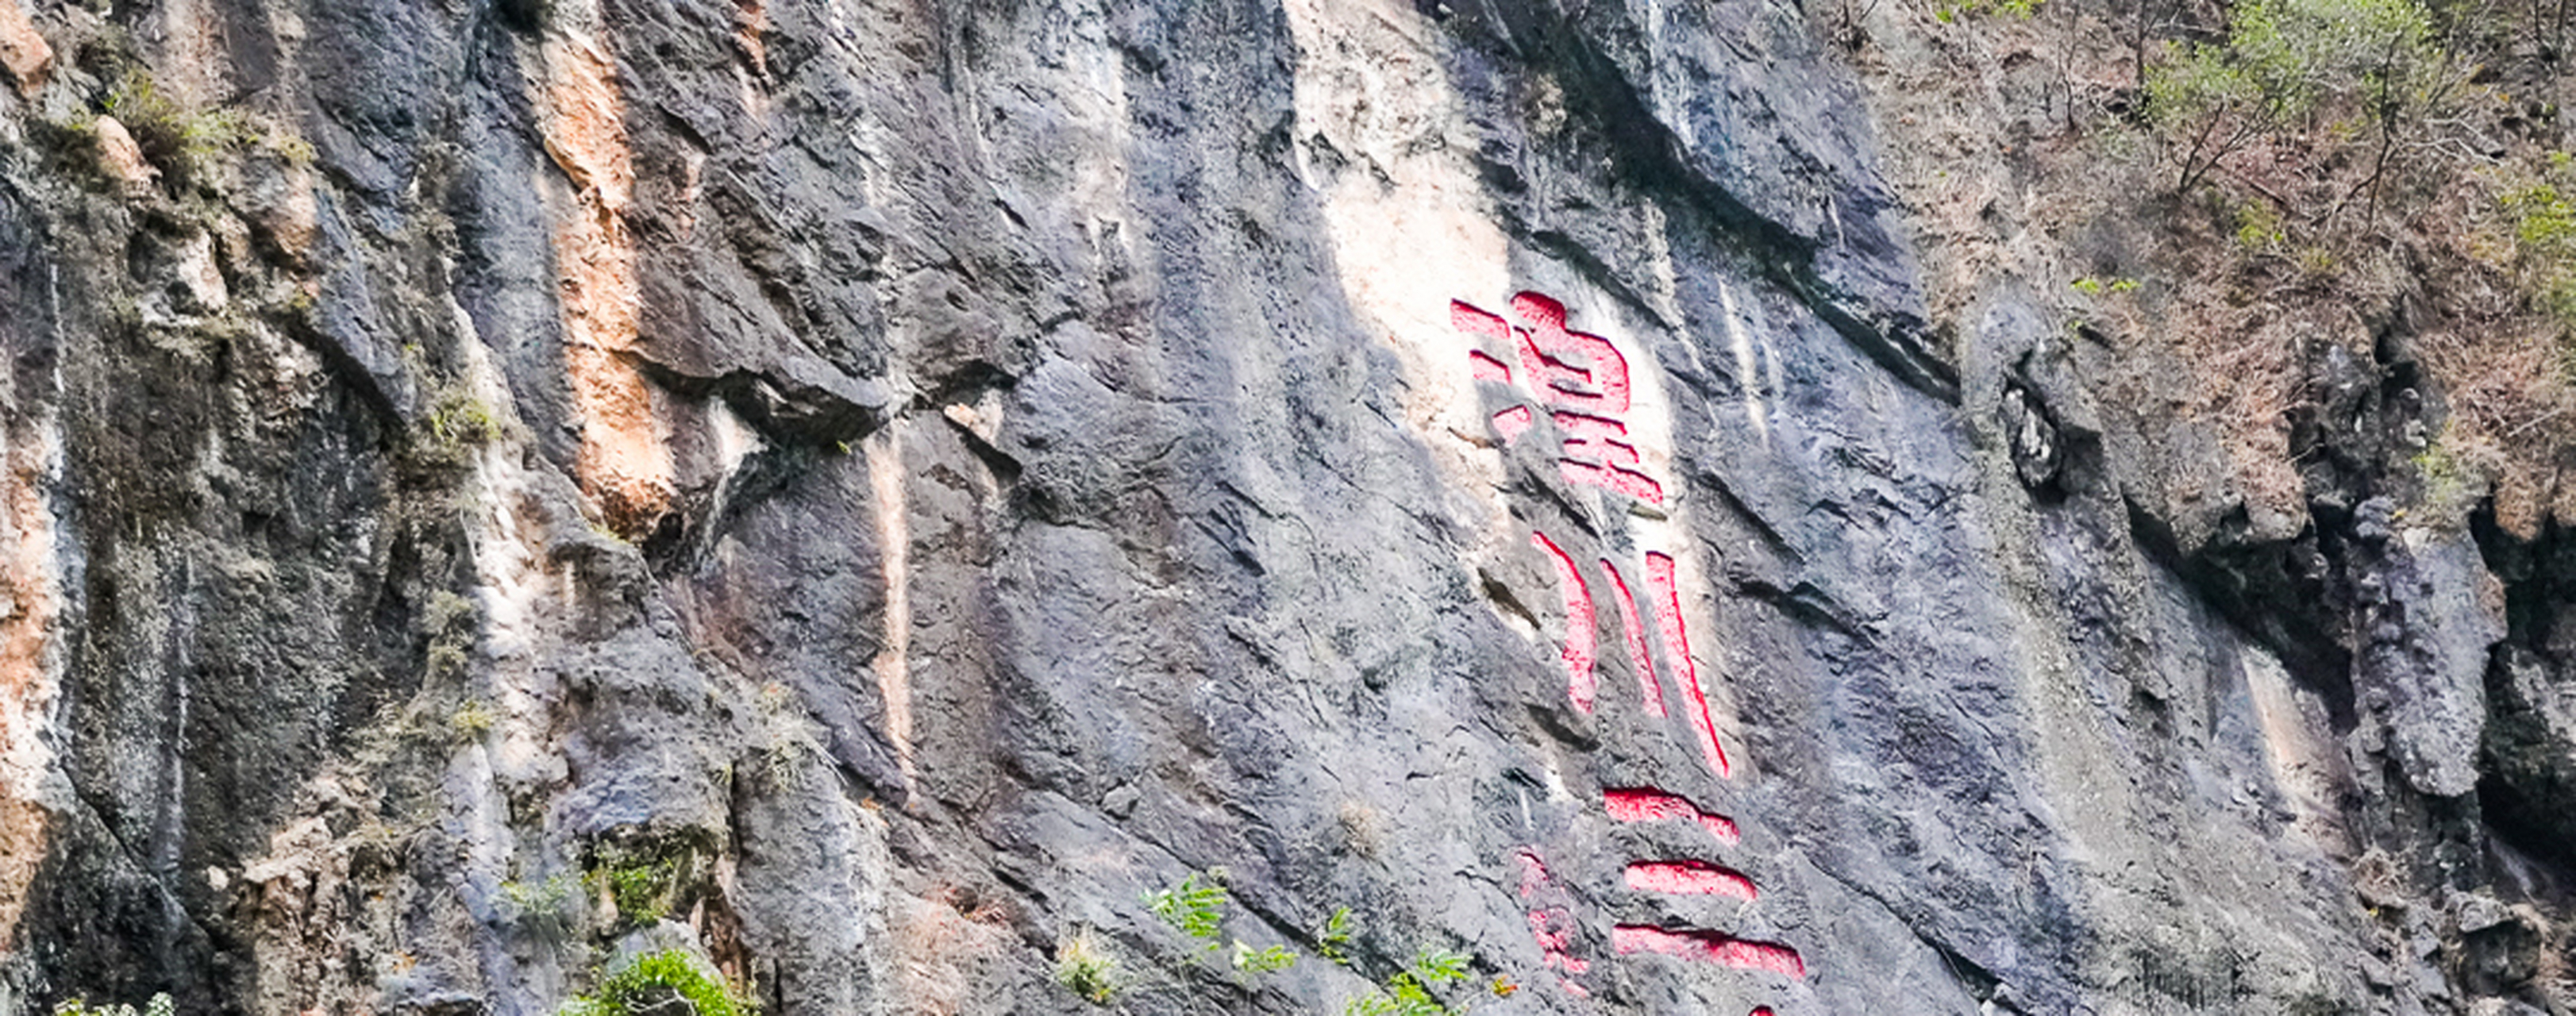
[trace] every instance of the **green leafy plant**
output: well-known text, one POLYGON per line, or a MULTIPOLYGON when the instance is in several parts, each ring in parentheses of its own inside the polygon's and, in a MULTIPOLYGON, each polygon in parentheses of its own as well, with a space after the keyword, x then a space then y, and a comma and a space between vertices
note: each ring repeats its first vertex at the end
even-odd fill
MULTIPOLYGON (((113 1004, 95 1007, 88 1006, 83 1000, 75 998, 57 1003, 51 1011, 54 1016, 137 1016, 137 1009, 131 1005, 119 1005, 113 1004)), ((142 1016, 173 1016, 176 1006, 168 994, 155 994, 141 1012, 142 1016)))
POLYGON ((650 860, 639 858, 626 858, 603 863, 588 873, 585 881, 605 887, 621 919, 631 924, 642 925, 654 923, 668 914, 672 906, 679 874, 676 866, 668 859, 650 860))
POLYGON ((1229 895, 1220 883, 1224 869, 1213 869, 1205 873, 1191 873, 1174 887, 1148 894, 1144 900, 1156 916, 1184 934, 1207 943, 1205 950, 1218 949, 1221 929, 1222 912, 1229 895))
POLYGON ((2482 443, 2457 424, 2456 418, 2443 426, 2410 462, 2421 486, 2420 505, 2424 517, 2438 524, 2460 524, 2492 487, 2502 467, 2493 446, 2482 443))
MULTIPOLYGON (((1203 873, 1192 873, 1170 888, 1146 894, 1144 900, 1154 914, 1167 924, 1204 945, 1192 956, 1194 961, 1218 950, 1227 942, 1221 927, 1228 894, 1222 884, 1225 873, 1222 868, 1213 868, 1203 873)), ((1241 939, 1232 939, 1229 961, 1237 976, 1247 982, 1261 975, 1289 968, 1297 961, 1296 953, 1282 946, 1256 948, 1241 939)))
POLYGON ((1941 4, 1935 11, 1935 19, 1944 24, 1954 23, 1959 17, 1983 14, 1999 14, 2025 20, 2032 18, 2045 0, 1957 0, 1941 4))
POLYGON ((1290 968, 1295 964, 1297 958, 1295 953, 1282 946, 1272 946, 1257 950, 1252 949, 1247 942, 1237 939, 1232 942, 1231 964, 1237 972, 1247 978, 1290 968))
POLYGON ((2107 282, 2091 277, 2080 277, 2070 282, 2070 287, 2089 296, 2099 296, 2106 292, 2117 294, 2124 294, 2136 290, 2140 284, 2136 279, 2123 277, 2113 278, 2107 282))
POLYGON ((703 961, 685 949, 674 948, 636 956, 623 967, 602 980, 595 992, 573 997, 557 1010, 557 1016, 631 1016, 645 1012, 668 1013, 667 1002, 672 995, 686 1001, 696 1016, 750 1016, 757 1008, 704 966, 703 961))
POLYGON ((477 397, 461 392, 450 392, 443 396, 427 418, 427 425, 437 439, 469 445, 482 445, 499 437, 501 428, 490 407, 477 397))
POLYGON ((1347 967, 1350 961, 1348 952, 1353 936, 1351 914, 1349 907, 1340 907, 1321 925, 1315 934, 1317 953, 1325 959, 1347 967))
POLYGON ((672 869, 666 861, 651 864, 622 867, 611 870, 609 877, 612 894, 621 913, 637 923, 650 923, 659 919, 668 912, 667 890, 672 879, 672 869))
POLYGON ((480 700, 469 700, 462 704, 451 714, 450 724, 461 739, 468 741, 478 740, 491 730, 497 719, 490 706, 480 700))
MULTIPOLYGON (((1472 959, 1469 955, 1437 948, 1425 948, 1382 986, 1346 1003, 1344 1016, 1453 1016, 1469 1011, 1464 1002, 1454 1005, 1444 1002, 1434 990, 1439 986, 1466 980, 1472 959)), ((1508 994, 1499 981, 1496 990, 1498 994, 1508 994)))
POLYGON ((561 873, 538 882, 505 881, 498 888, 498 900, 504 917, 544 941, 559 942, 568 937, 574 922, 569 909, 574 881, 561 873))
POLYGON ((2265 253, 2276 249, 2288 241, 2283 218, 2277 209, 2265 202, 2247 201, 2236 206, 2233 215, 2236 227, 2232 237, 2238 247, 2250 253, 2265 253))
POLYGON ((2567 152, 2550 152, 2541 178, 2527 186, 2511 189, 2502 194, 2500 204, 2512 223, 2515 246, 2515 260, 2536 303, 2564 327, 2576 328, 2576 171, 2567 152))
POLYGON ((504 436, 503 426, 490 405, 461 386, 450 386, 436 394, 413 428, 406 433, 402 451, 404 462, 416 471, 431 477, 446 477, 463 472, 472 463, 477 451, 504 436))
POLYGON ((1059 946, 1054 974, 1057 982, 1094 1005, 1107 1005, 1124 983, 1117 962, 1095 939, 1090 932, 1084 931, 1066 937, 1059 946))

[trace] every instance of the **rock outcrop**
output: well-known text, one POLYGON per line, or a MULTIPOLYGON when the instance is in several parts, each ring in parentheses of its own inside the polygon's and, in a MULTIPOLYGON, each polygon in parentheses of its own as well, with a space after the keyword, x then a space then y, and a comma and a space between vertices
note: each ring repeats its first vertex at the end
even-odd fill
POLYGON ((2318 343, 2294 451, 2309 510, 2285 515, 2217 492, 2227 450, 2155 404, 2110 400, 2103 378, 2154 373, 2066 323, 2041 281, 1999 267, 1935 307, 1924 278, 1963 272, 1886 169, 1891 98, 1851 63, 1829 12, 1771 3, 1190 0, 974 4, 831 0, 241 0, 92 5, 1 1, 0 349, 0 1013, 171 993, 184 1013, 548 1013, 636 954, 680 948, 774 1013, 1088 1011, 1065 956, 1101 957, 1099 1003, 1128 1012, 1340 1012, 1433 948, 1468 957, 1441 997, 1486 1012, 2510 1013, 2568 1008, 2576 759, 2567 543, 2404 512, 2403 435, 2439 410, 2396 329, 2367 351, 2318 343), (1195 874, 1229 893, 1204 947, 1144 902, 1195 874), (1228 961, 1274 945, 1306 958, 1272 973, 1228 961))

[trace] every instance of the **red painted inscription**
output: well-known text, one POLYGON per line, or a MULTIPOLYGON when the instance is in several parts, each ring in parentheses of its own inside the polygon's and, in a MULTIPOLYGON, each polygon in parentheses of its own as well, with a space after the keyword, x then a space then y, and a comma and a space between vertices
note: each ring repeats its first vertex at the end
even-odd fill
POLYGON ((1560 902, 1568 897, 1555 886, 1543 860, 1533 851, 1524 849, 1517 853, 1522 866, 1520 895, 1529 908, 1526 915, 1534 940, 1541 947, 1544 965, 1556 973, 1558 984, 1571 995, 1588 997, 1589 989, 1572 979, 1589 971, 1591 963, 1573 952, 1576 927, 1570 908, 1560 902))
POLYGON ((1622 822, 1677 820, 1697 822, 1722 843, 1733 845, 1740 839, 1737 824, 1725 816, 1703 811, 1682 797, 1649 788, 1605 790, 1605 808, 1612 819, 1622 822))
POLYGON ((1646 557, 1649 586, 1662 610, 1659 628, 1667 655, 1679 673, 1685 708, 1708 764, 1721 778, 1731 776, 1731 766, 1718 738, 1690 651, 1686 629, 1681 614, 1674 559, 1660 552, 1649 552, 1646 557))
POLYGON ((1596 688, 1594 669, 1597 658, 1597 636, 1594 626, 1594 609, 1590 595, 1573 560, 1543 533, 1532 532, 1533 544, 1546 551, 1559 567, 1567 624, 1561 656, 1567 668, 1569 696, 1577 709, 1587 714, 1593 713, 1596 688))
POLYGON ((1641 699, 1648 715, 1659 718, 1667 716, 1660 685, 1655 673, 1639 613, 1630 590, 1622 575, 1610 560, 1602 558, 1600 564, 1611 580, 1616 604, 1619 610, 1632 669, 1640 686, 1641 699))
POLYGON ((1613 950, 1622 954, 1649 952, 1720 964, 1740 969, 1767 971, 1794 978, 1805 977, 1805 964, 1797 952, 1785 946, 1736 938, 1719 932, 1696 929, 1671 930, 1649 925, 1620 925, 1613 928, 1611 938, 1613 950))
MULTIPOLYGON (((1568 330, 1564 305, 1535 291, 1513 296, 1511 305, 1518 324, 1459 300, 1451 303, 1451 323, 1458 330, 1508 348, 1518 360, 1531 392, 1563 434, 1559 460, 1560 474, 1570 483, 1593 486, 1656 504, 1663 503, 1662 485, 1642 472, 1641 456, 1622 417, 1632 405, 1628 362, 1615 345, 1601 336, 1568 330)), ((1470 352, 1471 367, 1477 380, 1513 384, 1513 371, 1502 359, 1482 349, 1470 352)), ((1494 415, 1493 424, 1506 445, 1514 443, 1535 419, 1527 406, 1517 406, 1494 415)))
MULTIPOLYGON (((1561 478, 1656 505, 1664 502, 1664 487, 1645 472, 1644 456, 1624 418, 1633 401, 1628 360, 1608 338, 1569 329, 1564 304, 1533 291, 1512 296, 1509 319, 1458 300, 1450 308, 1453 327, 1482 341, 1486 348, 1471 351, 1469 367, 1476 382, 1512 386, 1525 400, 1492 414, 1490 424, 1507 447, 1535 427, 1542 412, 1556 430, 1561 478)), ((1642 555, 1647 598, 1643 608, 1619 566, 1608 557, 1597 557, 1619 616, 1628 660, 1647 716, 1666 719, 1669 708, 1653 655, 1659 645, 1677 682, 1685 726, 1709 769, 1721 779, 1731 778, 1731 764, 1720 741, 1692 653, 1673 556, 1651 549, 1642 555)), ((1806 964, 1795 949, 1709 929, 1636 924, 1612 927, 1609 944, 1617 954, 1654 953, 1803 979, 1806 964)), ((1534 850, 1519 850, 1521 904, 1547 971, 1572 996, 1590 994, 1576 979, 1590 970, 1593 962, 1578 954, 1577 902, 1534 850)), ((1596 710, 1599 625, 1594 598, 1574 556, 1545 532, 1532 531, 1530 542, 1554 563, 1567 620, 1560 650, 1571 704, 1587 716, 1596 710)), ((1633 859, 1622 868, 1625 889, 1671 896, 1723 896, 1754 902, 1761 893, 1749 875, 1707 859, 1633 859)), ((1725 847, 1739 843, 1739 830, 1732 818, 1703 810, 1685 797, 1650 787, 1604 789, 1603 807, 1618 822, 1680 821, 1696 824, 1725 847)), ((1764 1005, 1747 1016, 1775 1016, 1764 1005)))
POLYGON ((1625 869, 1625 881, 1630 889, 1673 895, 1726 895, 1750 901, 1758 898, 1758 891, 1751 879, 1732 869, 1695 859, 1677 861, 1633 862, 1625 869))

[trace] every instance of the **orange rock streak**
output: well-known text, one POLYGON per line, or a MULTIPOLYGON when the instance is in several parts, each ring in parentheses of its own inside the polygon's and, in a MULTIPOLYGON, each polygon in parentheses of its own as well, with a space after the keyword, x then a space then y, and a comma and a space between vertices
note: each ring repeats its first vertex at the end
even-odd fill
POLYGON ((12 947, 28 890, 43 856, 50 816, 36 797, 49 758, 38 731, 56 691, 52 643, 62 606, 55 552, 56 533, 53 515, 44 501, 44 487, 53 457, 50 435, 9 434, 0 471, 0 512, 6 515, 0 534, 0 603, 0 952, 12 947))
POLYGON ((624 219, 634 193, 634 177, 613 60, 597 43, 558 37, 546 42, 544 146, 575 188, 570 207, 556 209, 553 238, 565 335, 565 361, 582 438, 578 478, 612 530, 631 540, 651 532, 671 507, 675 491, 673 458, 655 417, 651 387, 629 360, 638 332, 641 291, 632 239, 624 219))

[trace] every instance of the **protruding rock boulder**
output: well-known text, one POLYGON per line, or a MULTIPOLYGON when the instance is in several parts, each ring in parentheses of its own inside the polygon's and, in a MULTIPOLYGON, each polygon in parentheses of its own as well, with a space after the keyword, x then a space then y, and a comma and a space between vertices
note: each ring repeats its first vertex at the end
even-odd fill
POLYGON ((50 78, 54 56, 52 48, 38 31, 17 0, 0 0, 0 67, 5 67, 22 96, 32 97, 40 91, 50 78))

